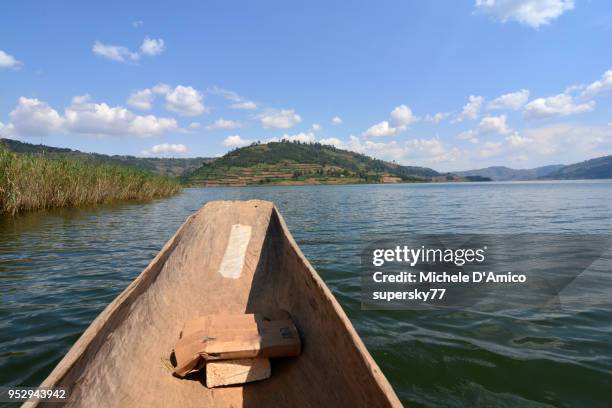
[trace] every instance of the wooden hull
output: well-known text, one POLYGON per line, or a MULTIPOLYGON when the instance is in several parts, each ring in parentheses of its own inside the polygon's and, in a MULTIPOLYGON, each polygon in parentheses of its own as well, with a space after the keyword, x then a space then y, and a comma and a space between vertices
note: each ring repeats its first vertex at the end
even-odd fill
MULTIPOLYGON (((98 316, 43 383, 42 387, 72 387, 69 406, 88 407, 332 407, 373 407, 402 406, 392 388, 368 352, 335 298, 297 246, 278 211, 270 202, 254 200, 242 202, 219 201, 209 203, 187 220, 142 273, 98 316), (179 379, 172 376, 166 363, 184 321, 196 315, 220 313, 260 313, 273 319, 280 309, 288 311, 300 332, 303 344, 302 356, 273 361, 272 378, 256 383, 212 389, 205 388, 203 378, 179 379), (240 259, 241 242, 233 242, 244 238, 247 228, 250 233, 242 248, 245 257, 240 259), (237 271, 231 260, 239 258, 241 267, 237 271), (239 236, 231 232, 237 225, 243 233, 239 236)), ((42 402, 26 406, 45 406, 42 402)))

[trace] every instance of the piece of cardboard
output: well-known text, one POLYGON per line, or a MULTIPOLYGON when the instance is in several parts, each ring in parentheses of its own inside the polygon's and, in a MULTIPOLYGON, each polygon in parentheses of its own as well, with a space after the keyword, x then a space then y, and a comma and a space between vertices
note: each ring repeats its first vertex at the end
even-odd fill
POLYGON ((261 322, 260 327, 261 340, 260 347, 260 356, 270 357, 268 358, 298 356, 301 351, 301 341, 296 327, 289 318, 284 320, 266 321, 261 322))
POLYGON ((219 314, 217 315, 208 315, 196 317, 185 322, 182 330, 180 336, 181 337, 203 330, 207 330, 212 332, 227 331, 251 330, 256 323, 263 320, 262 316, 255 314, 241 314, 237 315, 227 314, 219 314))
POLYGON ((174 372, 181 377, 198 367, 202 357, 207 361, 218 360, 225 360, 262 357, 286 357, 299 355, 301 347, 299 335, 295 326, 290 319, 274 321, 263 321, 259 315, 213 315, 199 317, 186 322, 175 348, 175 356, 177 364, 174 372))
POLYGON ((271 368, 269 358, 254 358, 252 359, 224 360, 220 361, 211 361, 206 364, 206 386, 209 388, 228 385, 241 384, 266 379, 271 376, 271 368))
POLYGON ((227 339, 237 336, 241 338, 246 336, 251 338, 258 335, 257 322, 261 317, 254 314, 230 315, 223 315, 214 315, 200 316, 186 321, 180 334, 174 349, 174 354, 177 364, 174 371, 178 376, 183 377, 201 365, 202 353, 207 342, 214 340, 219 337, 227 339))

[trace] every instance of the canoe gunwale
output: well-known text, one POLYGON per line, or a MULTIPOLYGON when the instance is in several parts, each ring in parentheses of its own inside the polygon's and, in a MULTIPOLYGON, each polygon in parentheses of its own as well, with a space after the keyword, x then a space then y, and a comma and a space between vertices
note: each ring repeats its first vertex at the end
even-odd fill
MULTIPOLYGON (((78 364, 95 341, 99 334, 104 332, 107 327, 112 324, 115 313, 124 307, 128 307, 142 293, 139 289, 146 289, 161 271, 164 262, 178 244, 184 228, 199 214, 199 211, 188 217, 141 273, 96 317, 40 386, 49 388, 54 387, 67 375, 70 370, 78 364)), ((31 408, 38 407, 43 400, 23 403, 22 408, 31 408)))
POLYGON ((369 367, 374 379, 380 388, 383 394, 387 396, 390 406, 399 407, 403 406, 392 387, 371 355, 341 306, 331 291, 303 253, 290 232, 288 227, 283 217, 275 205, 273 211, 277 217, 283 234, 287 239, 293 250, 306 267, 319 289, 328 300, 337 314, 360 354, 361 358, 367 363, 369 367))

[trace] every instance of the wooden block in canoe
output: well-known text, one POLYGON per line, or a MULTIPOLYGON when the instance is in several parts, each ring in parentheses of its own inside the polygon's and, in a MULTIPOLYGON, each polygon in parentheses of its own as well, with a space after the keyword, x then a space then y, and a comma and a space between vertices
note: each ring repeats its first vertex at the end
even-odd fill
MULTIPOLYGON (((72 387, 68 406, 85 407, 264 407, 310 407, 401 406, 397 396, 360 339, 340 305, 296 244, 279 212, 270 201, 210 201, 186 221, 139 276, 96 318, 43 383, 42 387, 72 387), (176 378, 161 360, 167 360, 185 321, 198 315, 256 313, 268 316, 278 310, 287 310, 299 331, 302 342, 302 353, 298 358, 280 359, 274 363, 274 375, 267 380, 231 387, 207 388, 200 382, 176 378)), ((25 404, 27 406, 45 406, 43 401, 25 404)))
POLYGON ((197 367, 202 358, 208 361, 264 357, 270 358, 283 357, 294 357, 300 354, 300 339, 296 327, 290 319, 270 321, 264 320, 261 316, 253 314, 244 314, 232 315, 222 314, 216 315, 203 316, 187 321, 174 348, 176 364, 174 371, 176 375, 183 377, 197 367))
POLYGON ((222 386, 246 383, 270 378, 271 374, 270 360, 267 358, 253 358, 249 359, 228 360, 208 362, 206 365, 206 387, 211 388, 222 386))

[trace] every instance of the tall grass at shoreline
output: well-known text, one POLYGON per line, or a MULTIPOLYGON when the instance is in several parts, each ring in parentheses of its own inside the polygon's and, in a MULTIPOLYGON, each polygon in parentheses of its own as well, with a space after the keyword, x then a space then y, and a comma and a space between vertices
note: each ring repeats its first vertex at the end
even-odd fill
POLYGON ((38 154, 15 154, 0 145, 0 214, 14 215, 20 212, 52 208, 106 203, 119 200, 145 200, 173 195, 180 191, 181 187, 178 181, 168 177, 156 175, 137 169, 121 166, 88 164, 67 158, 50 159, 38 154))

